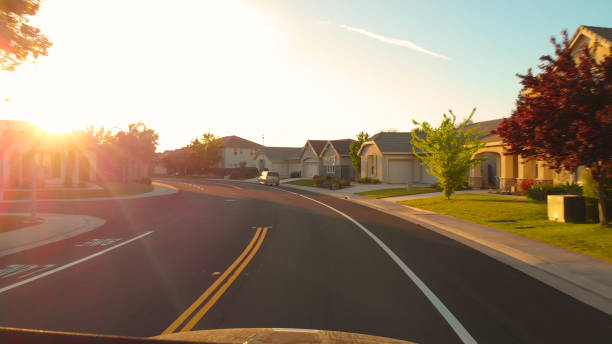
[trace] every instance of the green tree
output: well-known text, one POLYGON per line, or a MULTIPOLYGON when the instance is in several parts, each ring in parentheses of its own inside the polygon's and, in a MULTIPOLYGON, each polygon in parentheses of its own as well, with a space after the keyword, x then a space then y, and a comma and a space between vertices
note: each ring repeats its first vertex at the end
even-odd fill
POLYGON ((200 173, 215 167, 218 163, 220 159, 220 153, 221 139, 216 137, 210 133, 206 133, 191 141, 189 145, 185 147, 187 154, 185 155, 187 171, 190 173, 200 173))
POLYGON ((442 123, 436 129, 426 122, 419 123, 412 121, 417 127, 412 133, 411 143, 413 152, 423 165, 428 165, 428 172, 438 178, 445 197, 449 199, 456 189, 466 183, 469 169, 487 158, 473 158, 474 154, 486 144, 481 143, 478 136, 483 133, 477 132, 478 126, 465 130, 476 111, 475 107, 469 117, 460 124, 456 125, 456 117, 450 109, 450 117, 445 114, 442 123))
POLYGON ((354 167, 357 171, 361 171, 361 158, 358 153, 361 147, 365 141, 369 138, 369 134, 368 133, 360 132, 357 136, 357 140, 352 142, 350 145, 350 156, 354 167))
POLYGON ((40 29, 28 25, 29 17, 35 15, 39 9, 41 0, 0 0, 0 69, 5 70, 14 70, 15 66, 20 64, 27 59, 31 53, 35 59, 40 55, 47 55, 47 51, 51 44, 47 37, 41 33, 40 29))

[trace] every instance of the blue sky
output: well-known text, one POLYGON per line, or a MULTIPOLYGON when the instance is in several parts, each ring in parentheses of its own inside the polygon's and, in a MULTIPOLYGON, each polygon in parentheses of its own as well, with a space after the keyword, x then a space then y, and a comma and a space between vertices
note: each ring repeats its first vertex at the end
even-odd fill
POLYGON ((265 135, 265 145, 300 146, 308 139, 333 139, 353 137, 362 130, 372 134, 386 129, 411 130, 413 120, 438 123, 449 108, 462 118, 477 106, 476 121, 509 116, 520 88, 516 75, 538 65, 538 57, 552 51, 549 38, 565 28, 572 34, 579 25, 612 26, 612 2, 608 1, 419 1, 231 1, 176 0, 170 9, 166 1, 144 0, 63 0, 44 2, 39 13, 32 21, 42 29, 54 43, 48 56, 22 66, 15 72, 0 72, 0 97, 12 99, 0 105, 0 118, 30 120, 49 130, 82 129, 85 125, 126 127, 128 123, 141 120, 160 133, 160 150, 178 148, 205 131, 221 136, 234 134, 258 142, 265 135))

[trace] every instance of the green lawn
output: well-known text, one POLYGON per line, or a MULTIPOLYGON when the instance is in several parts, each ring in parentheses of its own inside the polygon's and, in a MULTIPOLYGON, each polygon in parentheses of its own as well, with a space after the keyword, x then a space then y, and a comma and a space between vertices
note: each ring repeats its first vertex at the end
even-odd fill
POLYGON ((314 180, 310 179, 300 179, 298 180, 291 181, 286 183, 289 184, 304 186, 310 186, 314 187, 315 185, 314 180))
POLYGON ((41 219, 33 219, 29 216, 17 215, 8 215, 0 215, 0 233, 22 228, 24 227, 31 226, 39 224, 43 222, 41 219))
POLYGON ((373 198, 382 198, 399 196, 421 194, 426 193, 430 193, 440 191, 430 187, 414 187, 409 190, 406 188, 393 188, 361 192, 357 193, 357 194, 373 198))
MULTIPOLYGON (((95 190, 82 190, 60 189, 43 189, 36 192, 37 199, 62 199, 85 198, 110 197, 137 194, 153 191, 153 185, 141 184, 105 183, 98 183, 105 189, 95 190)), ((31 191, 22 190, 17 191, 8 191, 4 192, 4 200, 22 200, 31 198, 31 191)))
POLYGON ((560 223, 548 221, 546 203, 522 199, 515 199, 507 197, 469 194, 457 194, 452 196, 452 200, 445 200, 442 196, 403 201, 397 203, 428 210, 464 219, 552 244, 609 261, 612 261, 612 225, 602 229, 598 224, 577 223, 560 223))

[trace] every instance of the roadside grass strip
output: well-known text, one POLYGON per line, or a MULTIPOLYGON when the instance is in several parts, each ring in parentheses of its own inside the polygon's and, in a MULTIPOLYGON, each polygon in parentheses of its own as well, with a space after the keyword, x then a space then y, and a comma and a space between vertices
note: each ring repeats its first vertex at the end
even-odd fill
POLYGON ((251 241, 240 255, 230 266, 201 296, 178 317, 162 334, 167 334, 177 332, 190 331, 206 314, 233 283, 246 267, 261 247, 267 233, 269 227, 257 227, 257 231, 251 241), (188 322, 178 331, 176 331, 186 320, 188 322), (208 300, 200 309, 200 307, 208 298, 208 300), (191 315, 191 320, 187 320, 191 315), (214 293, 213 297, 209 297, 214 293))

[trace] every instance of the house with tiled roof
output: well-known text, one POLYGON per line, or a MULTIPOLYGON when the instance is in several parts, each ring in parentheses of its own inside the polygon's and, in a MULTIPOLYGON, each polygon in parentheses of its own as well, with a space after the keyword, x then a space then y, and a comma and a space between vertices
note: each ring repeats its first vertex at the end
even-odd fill
POLYGON ((386 183, 406 184, 410 183, 417 184, 430 184, 438 182, 437 178, 427 172, 427 167, 420 164, 419 160, 413 155, 411 142, 412 132, 381 132, 374 135, 364 142, 359 151, 361 158, 361 177, 375 178, 386 183))
POLYGON ((259 150, 264 148, 264 146, 240 137, 234 135, 230 136, 221 137, 221 157, 218 166, 220 168, 256 167, 256 156, 259 150))
MULTIPOLYGON (((487 161, 483 162, 471 169, 469 178, 474 187, 493 188, 509 191, 520 191, 522 181, 527 180, 532 180, 538 183, 546 184, 572 182, 581 183, 585 171, 584 167, 580 167, 573 171, 555 171, 548 168, 545 161, 525 159, 516 155, 507 155, 502 139, 492 132, 504 119, 496 119, 473 124, 478 124, 484 133, 481 137, 481 141, 485 142, 486 146, 477 152, 475 156, 480 157, 486 157, 487 161)), ((601 61, 609 55, 612 44, 612 28, 588 26, 580 26, 568 41, 573 57, 578 58, 585 47, 589 48, 597 61, 601 61)))

